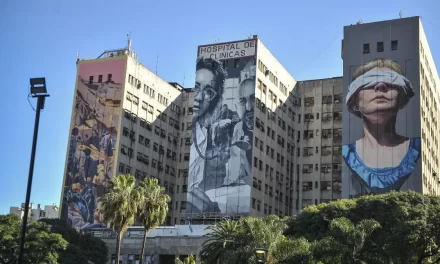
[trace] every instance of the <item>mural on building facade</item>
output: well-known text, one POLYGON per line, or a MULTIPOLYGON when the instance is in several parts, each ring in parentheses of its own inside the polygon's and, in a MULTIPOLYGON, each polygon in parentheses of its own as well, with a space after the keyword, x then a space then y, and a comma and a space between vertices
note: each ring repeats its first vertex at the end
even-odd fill
POLYGON ((94 227, 105 227, 103 213, 99 200, 104 194, 107 183, 113 174, 116 142, 121 112, 122 84, 125 65, 125 60, 117 59, 98 62, 80 63, 78 67, 78 77, 72 116, 72 127, 65 174, 62 215, 70 225, 78 230, 94 227))
POLYGON ((199 47, 196 71, 193 128, 192 134, 193 142, 191 146, 187 201, 187 213, 192 216, 205 213, 250 214, 250 187, 252 179, 252 147, 254 123, 254 117, 256 61, 255 53, 256 41, 250 40, 234 43, 218 44, 199 47))
MULTIPOLYGON (((377 58, 358 66, 350 76, 351 82, 346 91, 346 106, 351 115, 350 120, 353 116, 361 121, 362 129, 353 133, 358 122, 357 120, 344 121, 344 124, 350 126, 349 142, 342 147, 342 155, 350 171, 349 184, 349 193, 353 196, 372 193, 377 194, 394 190, 400 191, 416 168, 421 153, 421 140, 416 129, 413 130, 409 127, 417 127, 417 122, 412 123, 411 114, 420 111, 417 103, 410 105, 410 101, 418 90, 405 75, 404 68, 393 60, 385 58, 377 58)), ((414 189, 411 185, 402 189, 414 189)))

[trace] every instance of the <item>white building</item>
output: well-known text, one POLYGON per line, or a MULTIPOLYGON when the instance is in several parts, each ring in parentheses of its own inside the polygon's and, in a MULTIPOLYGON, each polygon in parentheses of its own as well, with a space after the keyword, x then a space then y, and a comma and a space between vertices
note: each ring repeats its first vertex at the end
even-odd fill
MULTIPOLYGON (((30 202, 29 207, 29 211, 30 215, 28 215, 28 219, 38 220, 44 218, 58 218, 59 216, 59 208, 56 204, 51 205, 47 205, 42 208, 40 204, 37 204, 36 208, 34 208, 34 204, 30 202)), ((20 207, 10 207, 10 209, 9 214, 13 214, 18 216, 23 219, 24 213, 25 203, 22 203, 20 207)))

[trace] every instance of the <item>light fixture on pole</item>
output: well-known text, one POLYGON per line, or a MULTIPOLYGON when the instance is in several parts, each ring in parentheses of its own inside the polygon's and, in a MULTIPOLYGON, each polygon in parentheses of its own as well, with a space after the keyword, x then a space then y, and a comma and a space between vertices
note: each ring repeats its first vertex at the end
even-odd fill
POLYGON ((266 248, 255 248, 253 251, 254 254, 256 259, 256 263, 258 264, 262 263, 262 264, 266 263, 267 259, 267 255, 268 251, 266 248))
POLYGON ((22 225, 20 245, 19 249, 18 264, 22 264, 23 260, 25 240, 26 230, 27 225, 30 199, 32 184, 33 173, 35 157, 38 132, 39 124, 40 113, 41 109, 44 109, 45 98, 48 97, 45 78, 30 78, 30 96, 37 99, 36 115, 34 129, 32 148, 27 188, 25 204, 23 220, 22 225))

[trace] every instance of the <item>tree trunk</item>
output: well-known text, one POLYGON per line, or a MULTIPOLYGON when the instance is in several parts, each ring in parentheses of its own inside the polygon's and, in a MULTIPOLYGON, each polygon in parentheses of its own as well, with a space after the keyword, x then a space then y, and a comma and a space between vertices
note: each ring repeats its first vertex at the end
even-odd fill
POLYGON ((118 232, 117 236, 116 245, 116 256, 115 263, 118 264, 119 264, 120 258, 120 248, 123 232, 118 232))
POLYGON ((142 264, 143 264, 144 257, 145 253, 146 241, 148 233, 148 231, 145 227, 144 229, 144 234, 142 246, 141 251, 140 259, 139 263, 142 264))

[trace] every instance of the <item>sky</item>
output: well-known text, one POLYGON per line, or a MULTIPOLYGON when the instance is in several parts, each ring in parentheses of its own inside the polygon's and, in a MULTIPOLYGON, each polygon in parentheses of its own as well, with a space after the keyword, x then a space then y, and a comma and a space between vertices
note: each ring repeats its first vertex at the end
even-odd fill
POLYGON ((218 39, 222 42, 245 39, 251 34, 259 37, 296 80, 304 80, 342 76, 341 41, 343 34, 343 26, 354 24, 361 19, 364 23, 398 18, 401 10, 404 17, 420 16, 438 69, 440 65, 440 16, 434 12, 440 10, 440 0, 410 0, 388 1, 380 0, 358 1, 336 0, 332 1, 318 0, 298 1, 294 0, 278 1, 223 0, 219 1, 172 1, 168 0, 152 1, 77 0, 73 1, 61 0, 0 0, 0 65, 1 89, 4 101, 0 104, 0 138, 4 139, 0 156, 1 179, 3 188, 0 194, 0 214, 9 213, 9 206, 19 206, 25 199, 35 115, 31 105, 35 106, 37 99, 28 98, 30 77, 45 77, 50 96, 41 115, 31 199, 34 204, 50 205, 54 203, 59 204, 65 163, 76 73, 76 53, 79 52, 80 58, 97 58, 104 50, 126 47, 128 33, 132 38, 132 47, 137 53, 142 64, 154 71, 165 80, 178 82, 187 87, 193 87, 195 76, 195 60, 198 45, 214 43, 218 39))

